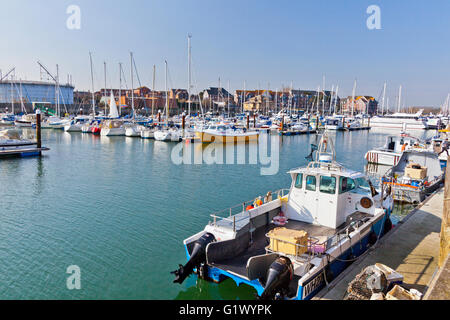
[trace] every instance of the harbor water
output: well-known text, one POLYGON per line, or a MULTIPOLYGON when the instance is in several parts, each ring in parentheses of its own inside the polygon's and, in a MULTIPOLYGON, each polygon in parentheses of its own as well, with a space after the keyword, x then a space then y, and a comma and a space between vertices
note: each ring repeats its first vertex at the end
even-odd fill
MULTIPOLYGON (((0 166, 0 299, 252 299, 256 296, 253 289, 244 285, 237 287, 231 279, 216 285, 191 276, 182 286, 172 283, 174 276, 169 273, 187 260, 182 240, 202 230, 210 218, 210 214, 265 194, 270 191, 289 187, 291 178, 287 173, 289 169, 308 164, 306 158, 311 150, 310 145, 318 143, 320 138, 316 134, 284 137, 279 145, 279 166, 275 175, 261 175, 261 164, 175 164, 170 154, 177 144, 137 138, 119 137, 103 137, 80 133, 68 133, 56 130, 43 130, 43 144, 52 149, 40 158, 1 160, 0 166), (68 277, 67 268, 73 265, 79 266, 81 273, 81 290, 68 290, 66 283, 68 277)), ((364 171, 366 166, 365 154, 369 149, 382 146, 388 134, 373 131, 332 132, 337 153, 337 161, 354 170, 364 171)), ((412 207, 396 207, 393 222, 400 220, 412 207)), ((432 136, 435 130, 414 135, 421 138, 432 136)))

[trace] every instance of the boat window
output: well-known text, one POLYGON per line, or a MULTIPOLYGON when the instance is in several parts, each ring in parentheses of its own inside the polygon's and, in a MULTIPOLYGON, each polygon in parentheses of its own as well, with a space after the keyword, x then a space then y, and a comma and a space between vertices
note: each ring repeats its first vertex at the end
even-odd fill
POLYGON ((354 180, 350 178, 346 177, 340 177, 340 186, 339 193, 344 193, 352 190, 356 188, 356 185, 354 180))
POLYGON ((366 179, 361 177, 356 179, 359 188, 360 188, 370 193, 371 193, 371 188, 367 180, 366 179))
POLYGON ((336 178, 334 177, 325 176, 321 176, 320 181, 320 189, 319 187, 320 192, 325 193, 331 194, 335 194, 336 190, 336 178))
POLYGON ((299 173, 296 178, 295 187, 296 188, 300 189, 302 188, 303 174, 299 173))
POLYGON ((306 190, 312 191, 316 191, 316 177, 314 176, 307 176, 306 181, 306 190))

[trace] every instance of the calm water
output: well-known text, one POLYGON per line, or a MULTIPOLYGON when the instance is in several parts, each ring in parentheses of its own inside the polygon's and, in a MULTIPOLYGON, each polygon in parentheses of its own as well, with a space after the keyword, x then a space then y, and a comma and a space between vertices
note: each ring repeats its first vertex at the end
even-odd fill
MULTIPOLYGON (((171 151, 177 144, 121 137, 108 138, 78 133, 65 133, 61 131, 43 131, 44 145, 52 149, 41 158, 0 160, 0 299, 252 299, 256 293, 244 284, 237 288, 232 280, 228 280, 218 285, 190 278, 182 285, 172 284, 173 276, 169 273, 186 260, 182 240, 201 230, 209 220, 209 214, 281 188, 288 188, 290 180, 287 170, 306 164, 305 156, 309 154, 310 144, 319 142, 315 135, 285 137, 280 146, 280 158, 278 175, 261 176, 260 165, 174 165, 171 160, 171 151), (67 269, 71 264, 81 267, 81 290, 66 289, 67 269)), ((358 171, 364 171, 365 163, 363 156, 368 149, 384 144, 386 134, 362 131, 356 132, 334 133, 338 161, 358 171)), ((397 212, 400 218, 405 213, 397 212)))

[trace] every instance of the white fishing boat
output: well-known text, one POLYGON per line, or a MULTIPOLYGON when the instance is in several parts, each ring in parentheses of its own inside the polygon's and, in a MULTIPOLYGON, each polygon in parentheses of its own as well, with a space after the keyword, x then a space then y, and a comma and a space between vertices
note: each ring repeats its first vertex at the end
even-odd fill
POLYGON ((370 150, 365 154, 365 159, 370 163, 395 166, 399 161, 403 152, 408 149, 411 149, 415 145, 420 143, 419 139, 401 134, 403 135, 391 136, 387 136, 385 144, 383 147, 370 150))
POLYGON ((292 180, 290 189, 267 194, 264 199, 242 204, 212 215, 212 220, 205 226, 204 230, 187 238, 183 242, 188 262, 175 271, 175 283, 181 283, 195 270, 199 277, 216 282, 231 278, 238 285, 243 283, 255 288, 261 299, 293 299, 303 300, 310 299, 322 288, 341 273, 350 262, 354 261, 391 228, 390 216, 393 206, 392 195, 382 188, 377 191, 363 173, 352 171, 336 162, 332 140, 327 135, 323 135, 314 160, 305 167, 294 169, 289 172, 292 180))
POLYGON ((392 187, 394 199, 397 201, 417 204, 425 200, 426 196, 436 190, 440 186, 444 179, 444 173, 438 155, 434 152, 428 151, 406 150, 402 153, 400 161, 388 171, 383 183, 392 187))

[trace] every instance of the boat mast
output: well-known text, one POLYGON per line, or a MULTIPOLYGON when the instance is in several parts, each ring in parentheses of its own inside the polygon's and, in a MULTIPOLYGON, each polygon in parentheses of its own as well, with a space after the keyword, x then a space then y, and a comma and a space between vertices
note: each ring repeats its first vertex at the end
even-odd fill
POLYGON ((134 90, 133 73, 133 54, 134 53, 130 52, 130 62, 131 72, 130 70, 131 76, 131 86, 132 103, 133 120, 132 118, 133 124, 135 121, 135 116, 134 99, 134 90))
POLYGON ((94 86, 93 73, 92 60, 92 56, 91 52, 89 52, 90 60, 91 75, 92 93, 92 104, 94 119, 96 114, 95 107, 95 99, 94 86))
POLYGON ((402 89, 402 85, 400 85, 399 89, 398 104, 398 112, 400 112, 401 108, 401 99, 402 89))
POLYGON ((337 85, 336 90, 334 102, 334 108, 333 108, 335 113, 336 113, 337 97, 338 97, 339 85, 337 85))
POLYGON ((119 63, 119 118, 121 115, 121 94, 122 78, 122 63, 119 63))
POLYGON ((188 117, 190 117, 191 111, 191 99, 190 101, 191 93, 191 36, 192 38, 191 34, 188 34, 188 117))
POLYGON ((351 115, 352 119, 354 115, 355 99, 356 89, 357 84, 357 80, 355 78, 352 94, 352 104, 351 115))
POLYGON ((11 104, 13 116, 15 114, 14 105, 14 98, 13 83, 13 75, 11 75, 11 104))
POLYGON ((152 92, 152 119, 154 115, 154 104, 155 96, 154 98, 155 86, 155 68, 156 68, 154 64, 153 67, 153 71, 152 92))
POLYGON ((246 82, 244 79, 244 89, 243 93, 242 106, 242 113, 244 113, 244 107, 246 96, 246 82))
POLYGON ((382 105, 382 115, 384 115, 385 105, 386 88, 386 82, 384 82, 383 92, 382 105))
POLYGON ((58 117, 60 117, 60 113, 59 98, 59 67, 57 63, 56 67, 57 71, 56 76, 56 91, 57 105, 57 109, 58 117))
POLYGON ((106 86, 107 88, 106 81, 107 83, 106 76, 106 62, 104 62, 104 79, 105 83, 104 96, 105 114, 104 112, 105 118, 107 113, 106 100, 107 95, 106 86))
POLYGON ((322 91, 323 89, 322 104, 322 115, 325 115, 324 110, 325 112, 325 107, 324 109, 325 105, 325 75, 323 75, 323 84, 322 91))
POLYGON ((167 72, 168 66, 167 67, 167 62, 165 59, 165 83, 166 101, 166 123, 168 124, 169 106, 169 101, 167 84, 168 70, 167 72))

